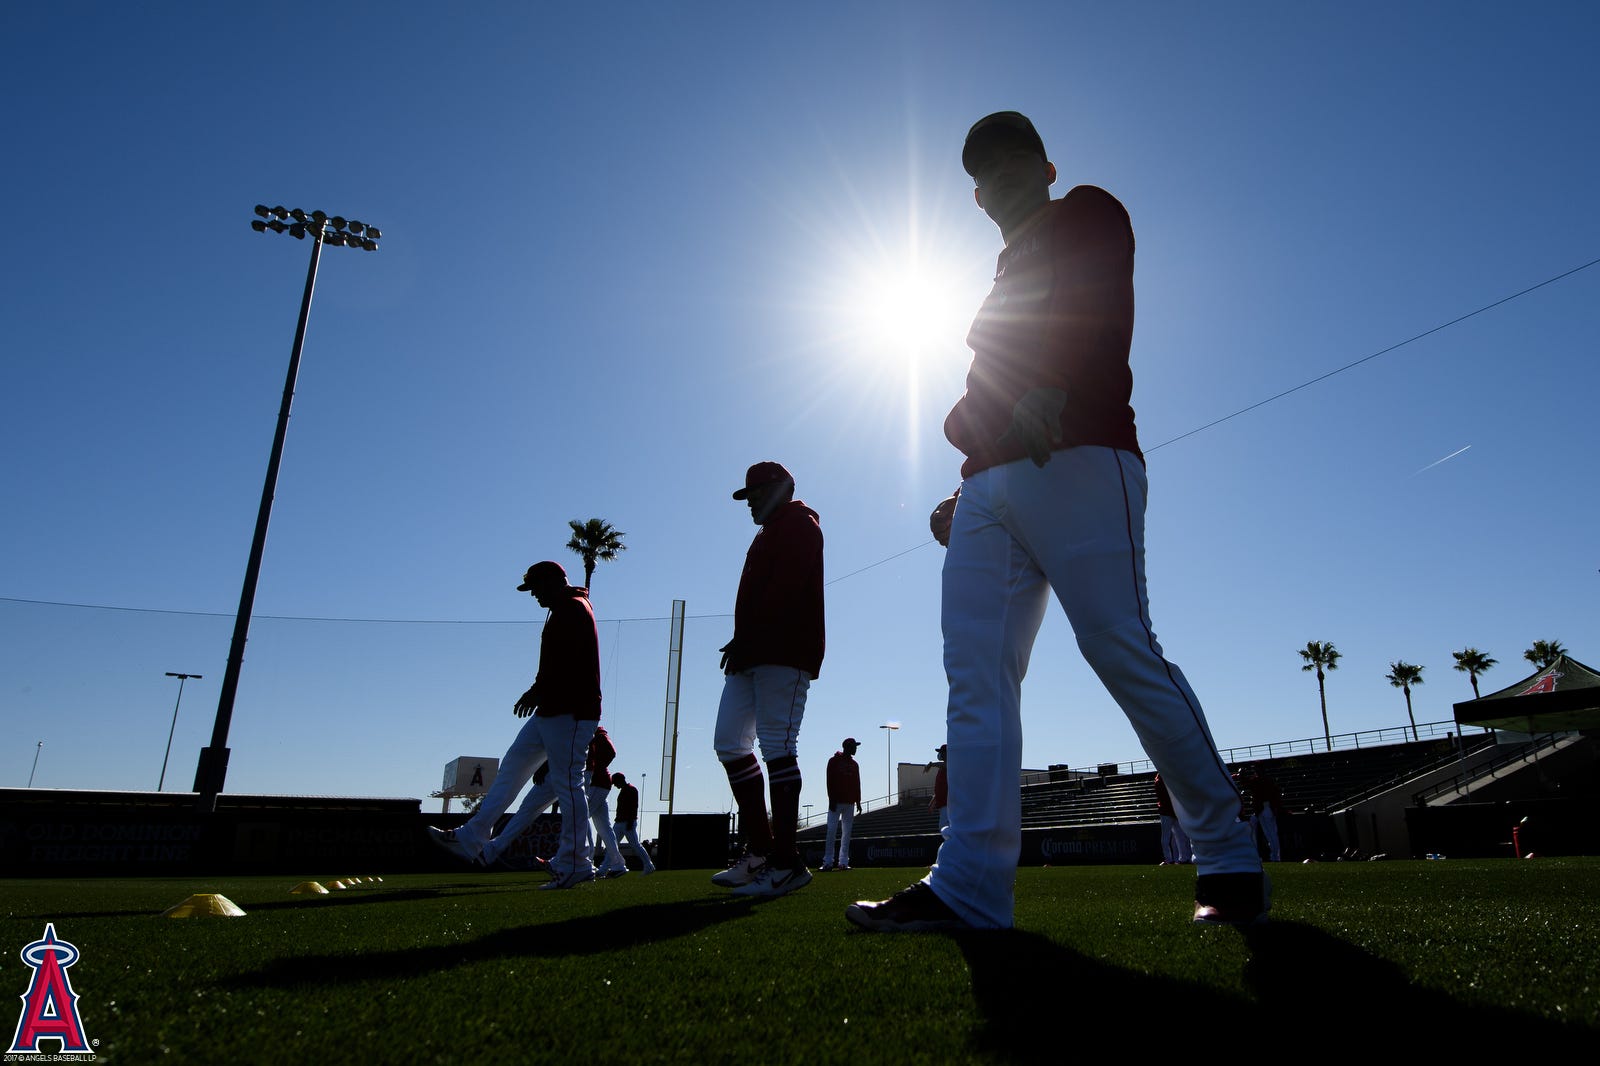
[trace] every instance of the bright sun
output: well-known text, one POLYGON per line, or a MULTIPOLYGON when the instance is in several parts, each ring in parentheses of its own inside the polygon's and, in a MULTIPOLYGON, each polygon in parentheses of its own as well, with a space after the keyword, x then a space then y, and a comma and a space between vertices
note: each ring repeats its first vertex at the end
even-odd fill
POLYGON ((970 286, 961 285, 954 271, 944 270, 933 264, 884 263, 864 272, 855 289, 851 313, 853 329, 869 352, 890 359, 921 360, 935 353, 960 352, 973 307, 970 286))

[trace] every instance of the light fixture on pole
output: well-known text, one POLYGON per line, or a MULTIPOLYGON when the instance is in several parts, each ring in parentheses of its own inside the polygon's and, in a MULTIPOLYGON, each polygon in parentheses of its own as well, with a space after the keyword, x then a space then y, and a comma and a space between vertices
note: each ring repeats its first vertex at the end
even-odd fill
POLYGON ((185 681, 189 679, 200 679, 204 675, 183 673, 166 672, 166 676, 178 678, 180 683, 175 706, 160 778, 158 782, 158 791, 162 791, 164 787, 164 778, 170 756, 170 750, 174 734, 185 681))
POLYGON ((42 751, 43 742, 42 740, 37 743, 36 753, 28 784, 29 789, 33 786, 34 775, 36 772, 38 760, 42 751))
POLYGON ((257 204, 250 225, 257 232, 287 233, 299 240, 311 235, 313 244, 273 445, 271 451, 242 592, 220 696, 211 744, 201 750, 194 786, 201 811, 215 811, 216 798, 224 786, 229 754, 227 740, 279 468, 322 246, 326 243, 376 252, 382 234, 377 228, 338 216, 330 217, 320 210, 308 213, 298 208, 268 207, 257 204))
POLYGON ((887 744, 886 758, 888 765, 888 790, 887 797, 892 805, 894 794, 893 768, 892 753, 892 742, 893 732, 901 728, 900 722, 889 722, 879 726, 880 729, 886 730, 887 744))

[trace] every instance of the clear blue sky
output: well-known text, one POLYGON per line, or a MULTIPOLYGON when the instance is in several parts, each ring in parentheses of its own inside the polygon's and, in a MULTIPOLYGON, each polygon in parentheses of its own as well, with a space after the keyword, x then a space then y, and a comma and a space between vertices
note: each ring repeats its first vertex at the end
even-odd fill
MULTIPOLYGON (((869 795, 886 786, 885 722, 900 721, 894 760, 928 759, 944 733, 936 547, 925 516, 956 483, 958 458, 939 430, 970 359, 962 341, 1000 246, 958 163, 965 128, 984 113, 1013 107, 1033 116, 1067 187, 1099 183, 1128 205, 1139 239, 1134 403, 1150 463, 1149 572, 1157 633, 1196 686, 1223 746, 1321 735, 1315 683, 1295 652, 1315 638, 1345 653, 1327 694, 1336 733, 1404 723, 1404 698, 1383 679, 1395 658, 1424 665, 1417 719, 1441 721, 1470 690, 1449 652, 1473 644, 1500 660, 1485 686, 1514 682, 1533 639, 1561 639, 1578 659, 1600 663, 1595 482, 1599 266, 1180 441, 1164 442, 1599 257, 1593 59, 1600 9, 1588 3, 1089 4, 610 5, 582 15, 541 5, 125 5, 13 2, 0 7, 7 263, 0 299, 7 367, 0 475, 0 784, 37 786, 155 788, 176 693, 166 670, 205 674, 186 688, 166 784, 186 789, 210 732, 310 248, 247 226, 255 202, 324 209, 382 226, 379 254, 328 248, 323 261, 231 734, 230 791, 426 796, 455 755, 499 755, 517 727, 510 705, 532 677, 542 610, 513 587, 529 562, 566 553, 567 520, 600 515, 625 532, 628 551, 595 575, 609 727, 655 813, 670 602, 688 601, 677 809, 709 812, 729 805, 709 739, 739 568, 754 527, 729 495, 752 460, 781 459, 824 521, 830 649, 800 739, 807 800, 822 805, 822 765, 845 735, 858 736, 869 795), (881 314, 905 288, 928 298, 893 320, 881 314)), ((1135 739, 1054 614, 1042 631, 1025 691, 1026 764, 1137 759, 1135 739)))

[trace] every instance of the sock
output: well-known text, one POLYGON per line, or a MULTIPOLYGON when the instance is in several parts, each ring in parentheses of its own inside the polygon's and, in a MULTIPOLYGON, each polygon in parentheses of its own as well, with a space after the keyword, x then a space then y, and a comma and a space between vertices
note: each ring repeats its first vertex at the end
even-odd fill
POLYGON ((799 866, 799 856, 795 844, 801 789, 801 775, 796 756, 786 756, 767 762, 770 785, 774 842, 773 855, 776 866, 787 869, 799 866))
POLYGON ((744 756, 723 763, 745 832, 749 851, 765 857, 772 852, 772 832, 768 822, 765 792, 760 764, 753 752, 744 756))

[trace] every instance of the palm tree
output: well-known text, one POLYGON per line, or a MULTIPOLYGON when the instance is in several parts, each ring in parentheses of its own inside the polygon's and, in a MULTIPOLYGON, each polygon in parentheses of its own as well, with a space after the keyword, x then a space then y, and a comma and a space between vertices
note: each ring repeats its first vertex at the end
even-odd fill
POLYGON ((1496 660, 1475 648, 1469 647, 1461 651, 1451 652, 1456 662, 1454 669, 1468 673, 1475 698, 1479 698, 1478 676, 1497 664, 1496 660))
POLYGON ((599 518, 592 518, 584 522, 573 520, 568 521, 573 534, 565 547, 581 556, 584 566, 585 576, 584 587, 589 588, 597 561, 613 561, 625 547, 622 541, 623 533, 599 518))
POLYGON ((1524 652, 1524 658, 1535 665, 1541 670, 1553 665, 1556 660, 1566 654, 1567 650, 1559 640, 1546 641, 1542 640, 1535 640, 1532 646, 1524 652))
POLYGON ((1411 700, 1411 687, 1423 684, 1423 666, 1409 664, 1403 661, 1390 663, 1391 669, 1386 678, 1392 686, 1403 689, 1414 742, 1419 739, 1415 723, 1411 700))
POLYGON ((1310 641, 1298 654, 1306 661, 1302 671, 1315 670, 1318 682, 1322 717, 1324 725, 1326 749, 1331 751, 1331 735, 1329 729, 1325 693, 1325 670, 1331 671, 1336 668, 1337 662, 1341 655, 1331 642, 1310 641))

